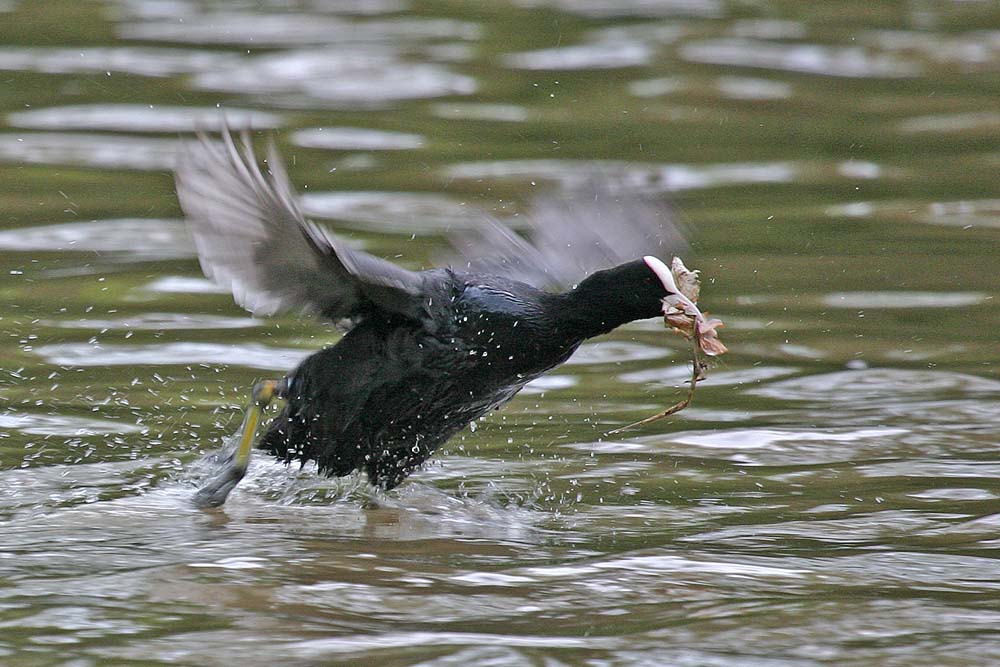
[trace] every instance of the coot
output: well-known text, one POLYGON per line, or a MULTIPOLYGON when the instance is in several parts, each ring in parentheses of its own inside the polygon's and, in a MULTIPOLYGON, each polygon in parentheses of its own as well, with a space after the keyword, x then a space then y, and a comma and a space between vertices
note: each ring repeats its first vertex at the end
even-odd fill
POLYGON ((283 379, 258 383, 241 430, 240 445, 224 471, 199 491, 197 503, 204 506, 220 505, 245 472, 261 409, 274 398, 285 399, 280 413, 265 427, 257 446, 287 461, 315 461, 323 474, 340 476, 362 469, 372 484, 387 490, 397 486, 441 445, 475 419, 510 400, 527 383, 567 360, 582 342, 631 321, 661 315, 663 299, 677 287, 661 277, 666 267, 648 252, 674 252, 683 241, 662 207, 634 193, 588 182, 576 185, 572 198, 538 198, 529 211, 534 236, 531 241, 486 216, 452 239, 466 257, 458 265, 415 272, 348 246, 304 217, 272 141, 262 172, 247 132, 237 139, 227 129, 219 143, 203 136, 182 155, 176 174, 177 189, 205 274, 230 290, 238 303, 257 315, 300 310, 341 325, 347 332, 338 342, 311 355, 283 379), (574 279, 573 272, 616 264, 591 273, 566 291, 551 289, 574 279))

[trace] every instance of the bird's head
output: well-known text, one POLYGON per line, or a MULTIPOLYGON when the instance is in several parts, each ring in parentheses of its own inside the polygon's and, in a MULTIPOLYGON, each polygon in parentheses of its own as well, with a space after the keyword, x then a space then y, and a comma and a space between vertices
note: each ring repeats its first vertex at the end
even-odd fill
POLYGON ((720 354, 726 350, 721 344, 715 345, 717 339, 714 330, 722 322, 707 319, 697 306, 699 287, 697 272, 688 270, 678 258, 674 258, 669 268, 661 259, 646 255, 643 259, 630 262, 590 275, 571 292, 572 318, 577 324, 578 331, 587 337, 605 333, 627 322, 660 316, 665 317, 667 325, 690 338, 695 336, 696 323, 705 352, 710 355, 720 354))

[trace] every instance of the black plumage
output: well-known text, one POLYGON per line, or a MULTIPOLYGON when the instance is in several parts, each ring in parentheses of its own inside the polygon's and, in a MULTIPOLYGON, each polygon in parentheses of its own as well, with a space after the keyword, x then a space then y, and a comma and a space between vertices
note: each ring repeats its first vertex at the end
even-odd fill
POLYGON ((191 225, 204 273, 230 289, 239 303, 258 315, 290 310, 307 311, 346 326, 347 332, 338 343, 311 355, 277 385, 277 394, 288 401, 264 431, 258 446, 286 460, 315 460, 322 472, 337 476, 364 469, 371 483, 387 489, 397 485, 441 445, 470 422, 509 400, 527 383, 566 360, 583 341, 634 320, 657 316, 668 290, 643 258, 592 273, 568 292, 541 289, 564 282, 574 270, 588 269, 587 263, 611 263, 636 254, 677 249, 679 235, 660 209, 634 194, 628 197, 594 185, 560 216, 555 197, 536 202, 531 212, 541 241, 530 242, 487 217, 478 228, 454 241, 467 257, 464 269, 442 268, 415 272, 346 246, 302 215, 277 152, 270 146, 267 175, 259 169, 247 134, 239 146, 227 131, 221 144, 203 139, 183 156, 177 174, 178 196, 191 225), (503 273, 526 275, 535 286, 503 273))

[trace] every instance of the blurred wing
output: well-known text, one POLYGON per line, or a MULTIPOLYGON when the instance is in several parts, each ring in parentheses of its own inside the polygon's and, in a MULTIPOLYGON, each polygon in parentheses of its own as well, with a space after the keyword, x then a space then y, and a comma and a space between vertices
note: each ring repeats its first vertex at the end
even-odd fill
POLYGON ((198 143, 191 145, 180 159, 176 174, 177 194, 195 240, 201 266, 208 277, 231 291, 238 304, 255 314, 268 315, 286 311, 306 311, 337 321, 356 318, 373 307, 417 318, 422 311, 422 276, 360 251, 350 249, 313 223, 303 218, 282 162, 272 142, 268 149, 268 175, 259 168, 248 134, 243 132, 239 146, 226 128, 220 144, 200 134, 198 143))
POLYGON ((528 221, 524 236, 487 215, 473 230, 453 235, 452 242, 467 266, 472 270, 504 274, 540 287, 569 288, 591 273, 648 255, 670 256, 680 252, 688 246, 667 205, 612 179, 596 179, 558 194, 545 194, 531 200, 527 213, 519 218, 528 221))
MULTIPOLYGON (((545 263, 545 255, 527 240, 493 217, 483 213, 471 228, 450 233, 449 239, 467 269, 480 273, 513 277, 538 287, 554 285, 558 283, 545 263)), ((446 261, 455 258, 441 258, 446 261)))

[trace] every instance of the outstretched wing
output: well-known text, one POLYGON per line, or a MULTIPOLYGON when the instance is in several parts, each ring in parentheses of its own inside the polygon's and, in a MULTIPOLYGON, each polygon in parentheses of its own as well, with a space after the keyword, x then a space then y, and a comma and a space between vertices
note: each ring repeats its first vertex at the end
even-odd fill
POLYGON ((228 129, 223 130, 221 143, 202 136, 182 154, 176 173, 177 192, 196 244, 200 263, 206 275, 231 291, 238 304, 255 314, 269 315, 285 311, 307 311, 338 322, 359 317, 374 308, 417 318, 423 313, 423 276, 361 251, 350 249, 303 216, 279 155, 272 142, 268 148, 267 175, 260 170, 248 133, 243 131, 238 145, 228 129))
POLYGON ((467 267, 478 272, 500 273, 543 288, 569 288, 591 273, 647 255, 670 256, 687 248, 686 240, 668 206, 663 202, 611 178, 594 177, 582 185, 557 193, 540 195, 532 200, 526 213, 517 219, 527 221, 523 234, 516 232, 494 218, 483 215, 471 230, 454 234, 450 239, 467 267))

